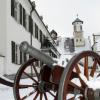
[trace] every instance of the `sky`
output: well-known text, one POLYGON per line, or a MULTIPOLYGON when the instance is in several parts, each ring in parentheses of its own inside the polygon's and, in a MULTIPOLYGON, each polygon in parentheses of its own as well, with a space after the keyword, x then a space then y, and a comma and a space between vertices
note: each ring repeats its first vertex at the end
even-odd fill
POLYGON ((73 34, 73 28, 72 23, 77 17, 77 13, 79 18, 80 19, 84 22, 83 25, 84 36, 89 36, 93 34, 94 33, 99 33, 100 31, 100 0, 35 0, 36 6, 36 10, 38 11, 39 15, 42 15, 43 16, 43 20, 46 25, 48 25, 49 29, 50 32, 53 28, 59 35, 59 36, 63 36, 67 37, 71 36, 72 38, 73 34))

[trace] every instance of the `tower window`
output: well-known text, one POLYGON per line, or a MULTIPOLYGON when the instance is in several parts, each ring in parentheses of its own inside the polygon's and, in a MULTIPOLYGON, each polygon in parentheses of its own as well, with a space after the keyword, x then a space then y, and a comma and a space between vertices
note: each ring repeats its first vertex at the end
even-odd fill
POLYGON ((76 39, 76 42, 78 42, 78 39, 76 39))
POLYGON ((82 30, 82 26, 80 26, 81 31, 82 30))
POLYGON ((74 26, 74 31, 76 31, 76 26, 74 26))

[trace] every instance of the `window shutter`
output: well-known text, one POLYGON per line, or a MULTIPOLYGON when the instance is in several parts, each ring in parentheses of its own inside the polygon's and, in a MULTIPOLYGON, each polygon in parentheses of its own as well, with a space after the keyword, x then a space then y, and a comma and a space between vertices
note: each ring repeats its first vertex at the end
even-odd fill
POLYGON ((38 27, 35 22, 35 36, 38 40, 38 27))
POLYGON ((20 23, 22 26, 22 5, 20 3, 19 7, 20 5, 20 23))
POLYGON ((15 62, 17 65, 17 58, 18 60, 17 53, 17 45, 15 45, 15 62))
POLYGON ((14 17, 14 4, 15 0, 11 0, 11 16, 14 17))
POLYGON ((24 53, 24 62, 28 61, 27 60, 26 53, 24 53))
POLYGON ((33 33, 33 21, 30 15, 29 18, 29 31, 32 35, 33 33))
POLYGON ((11 43, 12 47, 12 63, 15 63, 15 42, 12 41, 11 43))
POLYGON ((26 13, 24 7, 23 9, 23 26, 26 27, 26 22, 25 24, 26 17, 26 13))
POLYGON ((22 64, 22 52, 20 50, 20 64, 22 64))
POLYGON ((17 45, 17 64, 20 64, 20 54, 19 45, 17 45))
POLYGON ((42 44, 42 31, 40 29, 40 41, 42 44))
POLYGON ((29 56, 29 59, 33 58, 30 54, 29 56))

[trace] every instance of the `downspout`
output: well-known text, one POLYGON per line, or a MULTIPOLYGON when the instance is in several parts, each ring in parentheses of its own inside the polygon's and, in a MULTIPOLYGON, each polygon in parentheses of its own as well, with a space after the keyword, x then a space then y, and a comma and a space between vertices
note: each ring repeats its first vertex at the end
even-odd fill
MULTIPOLYGON (((32 8, 30 12, 30 16, 32 17, 32 12, 33 12, 35 8, 32 4, 31 2, 31 6, 32 8)), ((32 35, 34 34, 30 34, 30 44, 32 47, 32 35)))

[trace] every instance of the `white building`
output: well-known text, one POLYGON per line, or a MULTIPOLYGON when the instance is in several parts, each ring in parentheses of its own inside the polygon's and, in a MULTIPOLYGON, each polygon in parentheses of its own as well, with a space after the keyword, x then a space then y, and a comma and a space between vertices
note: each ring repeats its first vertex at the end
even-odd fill
POLYGON ((84 36, 83 35, 83 31, 82 27, 83 21, 82 21, 78 18, 77 17, 73 23, 72 21, 72 23, 74 30, 73 34, 74 36, 74 43, 75 47, 84 46, 85 44, 84 36))
MULTIPOLYGON (((30 2, 30 0, 0 0, 0 74, 3 75, 15 74, 22 63, 29 59, 29 55, 23 54, 19 49, 19 45, 22 41, 26 41, 38 49, 41 50, 41 45, 43 44, 45 36, 46 37, 48 37, 50 41, 53 41, 47 28, 43 22, 41 17, 39 15, 35 8, 35 4, 30 2)), ((51 52, 58 57, 59 55, 59 53, 55 51, 51 52)), ((50 51, 52 49, 51 47, 50 51)))
POLYGON ((79 53, 83 51, 92 50, 91 46, 91 42, 89 37, 87 38, 84 37, 83 28, 82 27, 83 21, 82 21, 78 18, 76 18, 75 21, 72 22, 73 28, 73 37, 63 37, 65 38, 61 37, 60 37, 57 39, 59 44, 57 47, 60 53, 63 52, 65 56, 66 55, 69 54, 73 55, 77 53, 79 53))
POLYGON ((92 47, 94 52, 98 53, 100 56, 100 33, 94 33, 93 36, 93 46, 92 47))

